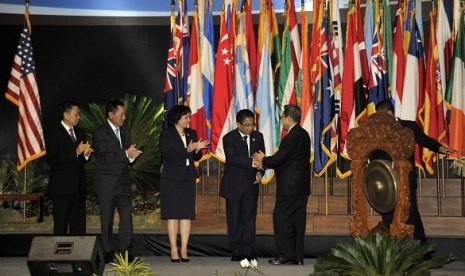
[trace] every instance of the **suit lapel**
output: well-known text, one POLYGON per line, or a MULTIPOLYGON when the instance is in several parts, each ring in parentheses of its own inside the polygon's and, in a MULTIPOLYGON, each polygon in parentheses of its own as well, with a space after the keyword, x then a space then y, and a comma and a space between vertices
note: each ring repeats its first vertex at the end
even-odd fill
MULTIPOLYGON (((60 122, 61 127, 62 128, 60 128, 63 135, 63 136, 67 136, 67 141, 69 141, 72 145, 76 145, 75 144, 72 138, 71 137, 70 133, 66 130, 66 129, 60 122)), ((76 131, 75 134, 76 136, 76 131)), ((77 135, 76 138, 77 140, 77 135)))
MULTIPOLYGON (((244 157, 245 156, 249 156, 249 152, 248 147, 244 146, 244 142, 245 143, 243 139, 243 135, 240 133, 238 129, 236 129, 236 133, 235 138, 237 143, 242 146, 241 147, 243 152, 244 157)), ((248 137, 249 139, 252 137, 248 137)))
POLYGON ((107 125, 106 123, 107 128, 108 136, 113 138, 110 139, 114 141, 115 146, 119 146, 117 147, 122 148, 123 142, 123 136, 120 132, 120 135, 122 140, 120 145, 120 141, 119 143, 117 136, 109 122, 107 120, 107 125))

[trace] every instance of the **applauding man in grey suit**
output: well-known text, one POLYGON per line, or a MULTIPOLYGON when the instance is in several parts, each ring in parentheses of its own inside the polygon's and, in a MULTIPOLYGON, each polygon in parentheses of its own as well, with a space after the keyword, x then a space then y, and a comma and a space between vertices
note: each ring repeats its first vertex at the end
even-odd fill
POLYGON ((96 162, 94 181, 94 187, 98 198, 100 214, 102 240, 103 248, 105 252, 105 262, 110 262, 113 256, 111 244, 110 240, 112 235, 115 206, 119 215, 119 250, 122 252, 129 250, 129 260, 134 259, 131 253, 132 245, 133 224, 132 217, 132 195, 129 168, 129 164, 133 162, 142 152, 136 148, 136 145, 132 144, 130 131, 123 126, 126 111, 123 103, 117 100, 112 100, 106 105, 107 121, 95 131, 93 143, 96 162))

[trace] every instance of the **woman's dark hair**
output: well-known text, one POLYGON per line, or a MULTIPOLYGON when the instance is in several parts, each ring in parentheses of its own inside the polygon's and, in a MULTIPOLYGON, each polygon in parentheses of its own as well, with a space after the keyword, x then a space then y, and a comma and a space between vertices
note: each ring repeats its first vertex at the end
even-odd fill
POLYGON ((173 126, 177 123, 178 123, 182 116, 187 115, 185 114, 190 114, 191 112, 190 108, 188 106, 180 105, 176 105, 169 110, 167 116, 168 121, 168 125, 173 126))

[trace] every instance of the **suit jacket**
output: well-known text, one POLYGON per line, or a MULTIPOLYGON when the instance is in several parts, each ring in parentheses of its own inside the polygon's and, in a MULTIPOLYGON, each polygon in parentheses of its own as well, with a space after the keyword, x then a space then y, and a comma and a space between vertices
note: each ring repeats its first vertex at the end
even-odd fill
MULTIPOLYGON (((186 169, 186 159, 189 159, 190 169, 193 175, 198 176, 198 173, 194 165, 194 161, 198 161, 202 156, 202 150, 197 153, 193 151, 189 153, 184 145, 181 137, 175 127, 170 126, 163 131, 160 138, 160 143, 159 145, 162 156, 162 162, 163 166, 162 168, 161 177, 176 180, 184 180, 183 178, 184 174, 179 172, 184 172, 186 169)), ((191 142, 197 142, 197 136, 195 130, 188 128, 184 129, 186 140, 186 146, 191 142)))
POLYGON ((262 161, 264 167, 276 169, 275 170, 277 181, 277 195, 285 195, 310 194, 310 138, 308 132, 299 125, 297 123, 282 140, 280 144, 279 149, 273 156, 264 157, 262 161))
MULTIPOLYGON (((77 156, 75 151, 77 146, 73 141, 69 133, 61 123, 58 123, 50 132, 46 141, 46 160, 50 166, 49 177, 49 192, 54 193, 75 193, 77 192, 86 193, 86 179, 84 167, 85 159, 82 154, 77 156)), ((86 144, 87 140, 84 132, 77 127, 73 127, 78 144, 82 141, 86 144)))
MULTIPOLYGON (((252 160, 250 157, 241 134, 238 129, 236 129, 223 136, 223 145, 226 158, 226 162, 220 190, 220 195, 225 198, 230 199, 240 199, 246 190, 247 191, 250 185, 252 186, 254 196, 258 197, 259 185, 255 184, 257 169, 252 167, 252 160)), ((265 147, 262 133, 257 131, 253 131, 250 136, 250 155, 259 151, 265 152, 265 147)))
POLYGON ((93 145, 94 152, 93 154, 96 162, 94 176, 94 189, 97 194, 106 195, 115 195, 121 193, 124 185, 130 185, 129 161, 125 151, 132 145, 130 132, 124 126, 120 127, 121 145, 115 133, 107 120, 106 122, 97 129, 94 134, 93 145))

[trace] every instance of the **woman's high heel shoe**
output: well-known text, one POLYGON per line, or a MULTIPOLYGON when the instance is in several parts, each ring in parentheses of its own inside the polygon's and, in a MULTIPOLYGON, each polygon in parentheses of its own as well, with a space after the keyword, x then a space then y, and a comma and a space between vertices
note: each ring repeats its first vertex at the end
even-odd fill
POLYGON ((189 262, 190 261, 189 258, 182 258, 181 256, 181 261, 184 262, 189 262))
POLYGON ((177 258, 179 259, 175 259, 171 258, 171 262, 177 263, 181 262, 181 259, 177 258))

